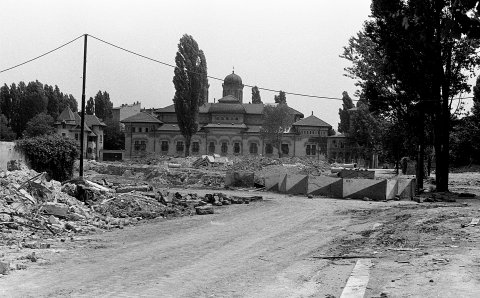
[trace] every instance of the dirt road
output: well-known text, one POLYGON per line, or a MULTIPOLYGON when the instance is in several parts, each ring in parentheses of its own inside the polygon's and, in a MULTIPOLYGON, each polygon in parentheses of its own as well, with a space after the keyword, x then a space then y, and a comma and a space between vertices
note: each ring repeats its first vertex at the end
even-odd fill
MULTIPOLYGON (((376 254, 370 247, 372 223, 383 220, 385 226, 390 227, 389 221, 398 211, 393 206, 418 208, 408 202, 372 202, 306 198, 261 193, 266 200, 246 205, 234 205, 217 208, 214 215, 188 217, 165 221, 152 222, 107 233, 75 239, 71 249, 62 252, 61 248, 68 247, 68 242, 39 253, 39 257, 48 255, 49 263, 32 266, 27 270, 15 271, 0 279, 0 297, 235 297, 340 297, 357 259, 331 260, 319 259, 314 257, 336 254, 376 254)), ((464 297, 477 297, 479 267, 476 246, 479 238, 471 237, 468 244, 469 258, 461 258, 455 263, 450 255, 448 263, 439 265, 430 261, 444 258, 445 249, 453 255, 466 256, 461 244, 456 243, 454 251, 449 247, 426 254, 418 250, 407 252, 408 262, 398 259, 399 253, 381 256, 374 261, 366 297, 419 297, 414 294, 422 292, 422 297, 443 297, 440 291, 450 289, 451 293, 462 293, 464 297), (453 280, 456 287, 465 292, 452 291, 448 276, 463 273, 453 280), (387 290, 394 295, 379 296, 387 290), (437 266, 429 276, 429 266, 437 266), (443 274, 439 266, 449 268, 443 274), (436 288, 438 279, 442 281, 441 287, 436 288)), ((418 211, 420 215, 433 211, 444 219, 442 208, 429 208, 418 211)), ((400 217, 392 225, 401 223, 405 217, 400 217)))
MULTIPOLYGON (((163 297, 302 297, 321 294, 339 295, 354 264, 350 262, 328 270, 321 270, 328 263, 323 260, 317 260, 310 257, 321 253, 321 249, 335 237, 346 233, 342 229, 349 223, 349 216, 333 216, 340 202, 333 200, 310 200, 303 198, 274 195, 276 199, 268 199, 248 205, 234 205, 217 209, 217 214, 152 223, 95 236, 81 248, 58 254, 48 266, 41 266, 24 271, 19 271, 0 279, 0 296, 46 297, 57 296, 100 296, 125 297, 140 296, 163 297)), ((351 201, 341 203, 354 207, 362 203, 351 201)))

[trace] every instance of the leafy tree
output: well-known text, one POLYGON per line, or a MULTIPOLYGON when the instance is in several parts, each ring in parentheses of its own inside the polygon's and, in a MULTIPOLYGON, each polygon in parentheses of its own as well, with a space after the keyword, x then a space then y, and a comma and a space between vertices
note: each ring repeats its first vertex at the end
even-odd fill
POLYGON ((93 98, 91 96, 86 103, 86 105, 85 109, 86 114, 90 115, 94 115, 95 113, 95 102, 93 98))
POLYGON ((345 133, 349 131, 350 127, 350 114, 349 110, 355 107, 352 100, 346 91, 345 90, 342 94, 342 99, 343 103, 342 105, 343 109, 339 109, 340 122, 338 126, 338 131, 342 133, 345 133))
POLYGON ((106 127, 104 127, 104 148, 110 150, 121 150, 125 149, 125 134, 124 132, 120 130, 120 127, 117 122, 115 122, 112 118, 105 120, 106 127))
POLYGON ((47 112, 53 119, 57 119, 58 116, 61 111, 59 111, 59 98, 57 97, 53 87, 46 84, 44 86, 44 91, 45 95, 47 98, 47 112))
POLYGON ((286 95, 284 91, 280 91, 279 94, 280 95, 275 95, 274 98, 275 103, 286 104, 286 95))
POLYGON ((262 103, 259 88, 257 86, 253 86, 255 87, 252 87, 252 104, 258 104, 262 103))
POLYGON ((5 115, 1 114, 0 115, 0 140, 5 141, 11 141, 15 139, 16 135, 8 124, 8 120, 5 115))
POLYGON ((174 70, 174 76, 173 81, 175 88, 174 104, 180 130, 185 139, 185 156, 189 156, 191 137, 197 132, 198 126, 198 117, 199 105, 203 104, 206 100, 207 92, 208 88, 206 59, 202 50, 200 50, 197 43, 192 36, 185 34, 180 40, 175 58, 176 66, 174 70))
POLYGON ((4 86, 0 87, 0 113, 4 115, 6 117, 7 121, 10 121, 11 116, 12 112, 12 100, 9 88, 5 83, 4 86))
POLYGON ((62 137, 57 134, 50 134, 27 139, 17 140, 15 147, 23 152, 32 169, 39 172, 47 172, 54 180, 64 181, 72 177, 73 173, 73 168, 75 160, 79 153, 76 142, 71 139, 62 137))
MULTIPOLYGON (((436 155, 436 180, 437 190, 442 191, 448 190, 448 171, 449 137, 451 113, 451 100, 456 95, 469 90, 467 82, 469 74, 478 63, 479 57, 475 52, 478 47, 478 41, 474 39, 479 37, 480 26, 477 1, 432 1, 372 0, 372 21, 366 23, 364 34, 367 38, 368 43, 363 43, 364 47, 359 49, 363 59, 357 59, 354 52, 348 57, 361 63, 354 65, 358 73, 369 74, 363 77, 362 92, 370 104, 372 111, 381 110, 388 115, 388 107, 395 107, 390 109, 399 122, 404 119, 414 119, 416 140, 419 148, 417 162, 422 165, 426 140, 425 133, 431 131, 436 155)), ((423 180, 422 167, 418 167, 417 178, 420 185, 423 180)))
POLYGON ((348 136, 352 138, 358 145, 359 154, 363 156, 364 159, 369 160, 371 155, 380 151, 382 142, 384 122, 369 111, 368 105, 362 101, 359 101, 355 110, 351 111, 350 126, 348 132, 348 136))
POLYGON ((104 92, 98 91, 94 99, 94 105, 95 115, 99 118, 103 120, 105 120, 111 118, 112 116, 113 103, 111 102, 109 94, 105 91, 104 92))
POLYGON ((26 128, 23 134, 26 137, 34 137, 38 136, 51 134, 55 132, 53 125, 55 120, 49 115, 43 112, 34 117, 26 124, 26 128))
POLYGON ((282 139, 284 132, 290 128, 293 123, 293 117, 290 113, 290 110, 287 104, 282 103, 275 106, 270 105, 266 105, 264 109, 264 121, 262 127, 261 133, 265 141, 269 143, 278 150, 279 158, 282 153, 280 148, 282 139))

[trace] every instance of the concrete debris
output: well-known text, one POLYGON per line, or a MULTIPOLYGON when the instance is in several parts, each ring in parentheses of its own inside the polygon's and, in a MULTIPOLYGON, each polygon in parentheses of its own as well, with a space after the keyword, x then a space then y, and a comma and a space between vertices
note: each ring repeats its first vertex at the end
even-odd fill
MULTIPOLYGON (((63 241, 76 234, 83 235, 100 230, 119 228, 136 223, 141 220, 147 219, 210 214, 214 214, 214 208, 231 204, 248 203, 263 197, 234 197, 221 193, 213 193, 202 196, 192 193, 184 194, 153 188, 151 184, 120 184, 102 182, 98 183, 85 179, 76 179, 68 181, 63 184, 53 180, 47 181, 44 174, 28 169, 24 169, 20 170, 8 171, 0 178, 0 232, 3 236, 0 240, 0 245, 17 249, 49 249, 51 244, 44 240, 57 238, 63 241)), ((0 274, 8 274, 9 270, 18 268, 3 261, 0 266, 0 274)), ((31 261, 36 261, 37 257, 34 253, 25 258, 31 261)), ((22 264, 18 269, 24 269, 22 264)))

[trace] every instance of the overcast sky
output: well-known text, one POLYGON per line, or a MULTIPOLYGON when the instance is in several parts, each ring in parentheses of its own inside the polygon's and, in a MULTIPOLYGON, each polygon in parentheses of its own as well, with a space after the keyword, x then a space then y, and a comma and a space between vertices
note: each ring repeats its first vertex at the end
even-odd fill
MULTIPOLYGON (((369 14, 370 0, 254 1, 118 1, 85 0, 81 1, 48 0, 36 1, 3 0, 0 12, 0 66, 1 70, 39 55, 81 35, 87 33, 128 49, 173 65, 179 39, 185 33, 192 35, 204 52, 207 60, 209 75, 222 78, 231 73, 233 67, 245 84, 290 92, 332 97, 341 97, 342 91, 347 91, 352 97, 355 90, 354 81, 344 76, 344 69, 349 63, 339 57, 349 38, 361 29, 369 14)), ((88 45, 87 80, 86 93, 87 99, 100 90, 108 92, 115 106, 140 100, 142 107, 163 107, 171 104, 174 93, 173 79, 173 69, 129 54, 89 38, 88 45)), ((58 85, 63 92, 74 94, 80 105, 82 82, 83 38, 66 47, 31 63, 0 74, 0 84, 7 84, 37 80, 50 85, 58 85)), ((311 98, 287 95, 287 103, 307 116, 313 113, 337 129, 341 101, 311 98)), ((222 96, 222 82, 210 79, 209 102, 222 96)), ((274 93, 260 90, 263 102, 273 102, 274 93)), ((251 101, 251 88, 244 87, 244 102, 251 101)))

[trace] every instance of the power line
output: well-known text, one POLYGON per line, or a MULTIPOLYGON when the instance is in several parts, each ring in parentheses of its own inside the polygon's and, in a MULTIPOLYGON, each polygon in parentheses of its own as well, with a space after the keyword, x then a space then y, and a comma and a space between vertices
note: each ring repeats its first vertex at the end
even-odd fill
MULTIPOLYGON (((86 35, 91 37, 110 46, 140 57, 175 69, 176 66, 153 58, 147 56, 106 41, 95 36, 86 34, 83 34, 78 37, 68 42, 63 44, 58 47, 36 57, 28 60, 24 62, 8 68, 1 70, 0 69, 0 73, 2 73, 26 64, 33 61, 45 56, 66 46, 86 35)), ((292 95, 304 97, 324 99, 339 100, 344 100, 341 98, 335 97, 321 96, 301 93, 291 92, 256 86, 247 84, 243 85, 251 88, 256 87, 260 90, 263 90, 277 93, 281 91, 288 95, 292 95)), ((207 75, 208 78, 219 81, 223 81, 223 79, 209 75, 207 75)), ((458 98, 454 98, 454 100, 470 99, 474 97, 460 97, 458 98)), ((195 72, 186 70, 191 73, 200 74, 195 72)), ((352 101, 359 101, 359 99, 352 99, 352 101)), ((430 100, 433 102, 434 100, 430 100)))
POLYGON ((85 35, 80 35, 80 36, 54 49, 47 52, 36 57, 31 59, 24 62, 8 68, 1 70, 0 73, 6 72, 7 71, 18 67, 33 61, 45 56, 66 46, 72 43, 80 38, 84 36, 85 35))
MULTIPOLYGON (((99 38, 92 35, 88 35, 91 37, 99 41, 111 46, 129 53, 143 58, 169 67, 175 68, 176 66, 144 55, 136 52, 111 43, 99 38)), ((342 100, 342 98, 322 96, 298 93, 293 92, 283 91, 286 94, 300 96, 305 97, 325 99, 342 100)), ((258 89, 268 91, 275 92, 279 92, 283 90, 278 90, 267 88, 257 86, 258 89)), ((207 75, 208 78, 220 81, 224 81, 224 79, 216 77, 209 75, 207 75)), ((255 87, 254 85, 244 84, 244 86, 251 87, 255 87)), ((192 71, 187 71, 194 74, 200 74, 192 71)), ((353 101, 358 101, 357 99, 353 101)))

